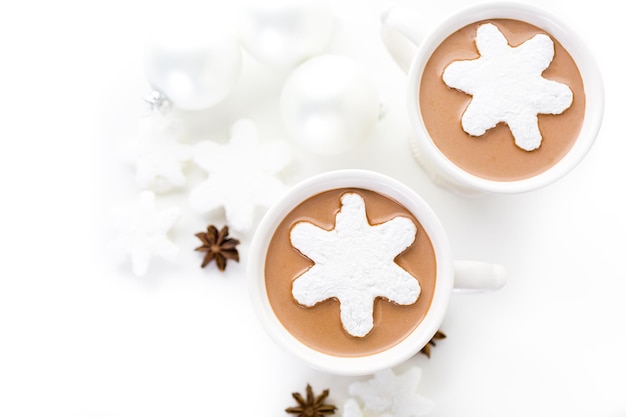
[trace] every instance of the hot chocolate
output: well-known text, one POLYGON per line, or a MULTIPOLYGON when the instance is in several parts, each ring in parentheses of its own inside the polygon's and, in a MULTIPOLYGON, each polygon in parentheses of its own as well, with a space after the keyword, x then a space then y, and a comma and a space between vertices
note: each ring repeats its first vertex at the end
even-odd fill
MULTIPOLYGON (((420 82, 419 105, 426 129, 437 147, 447 158, 467 172, 485 179, 499 181, 514 181, 529 178, 544 172, 560 161, 568 152, 576 141, 583 123, 586 101, 582 78, 576 64, 570 55, 557 40, 541 29, 525 22, 509 19, 493 19, 467 25, 449 36, 435 49, 426 65, 420 82), (570 103, 552 114, 538 113, 536 118, 541 137, 540 145, 523 150, 512 132, 516 127, 495 118, 494 127, 487 126, 483 134, 469 134, 462 125, 462 118, 474 97, 470 92, 451 87, 444 82, 443 75, 452 62, 476 60, 481 57, 477 43, 477 32, 480 26, 493 27, 502 34, 510 47, 515 48, 541 34, 547 35, 552 42, 554 54, 552 60, 547 62, 547 68, 540 73, 543 78, 566 86, 571 92, 570 103)), ((537 47, 529 44, 527 49, 537 47)), ((534 94, 529 91, 528 96, 534 94)))
MULTIPOLYGON (((281 324, 296 338, 309 347, 323 353, 340 357, 354 357, 370 355, 384 351, 406 338, 421 322, 430 308, 436 284, 436 258, 431 240, 416 217, 399 203, 379 193, 359 188, 341 188, 323 192, 305 200, 288 213, 276 229, 268 247, 265 259, 265 285, 270 305, 281 324), (400 229, 408 230, 409 238, 397 237, 407 243, 391 261, 393 271, 411 284, 413 280, 413 290, 417 287, 417 295, 408 301, 397 300, 393 295, 376 296, 373 302, 373 322, 371 327, 360 333, 346 325, 340 310, 345 308, 340 296, 317 297, 321 300, 308 307, 298 292, 296 282, 319 265, 306 255, 306 235, 301 234, 300 242, 297 237, 301 225, 323 235, 328 231, 338 231, 343 216, 347 216, 360 208, 365 210, 367 221, 365 228, 386 224, 403 224, 400 229)), ((353 262, 339 267, 351 272, 362 266, 353 262)), ((330 244, 322 248, 332 254, 334 248, 330 244)), ((357 281, 361 278, 359 272, 354 277, 357 281)), ((400 299, 407 290, 399 291, 400 299)), ((381 256, 381 268, 385 262, 381 256)), ((383 233, 382 239, 390 238, 383 233)), ((356 240, 355 248, 360 247, 356 240)))

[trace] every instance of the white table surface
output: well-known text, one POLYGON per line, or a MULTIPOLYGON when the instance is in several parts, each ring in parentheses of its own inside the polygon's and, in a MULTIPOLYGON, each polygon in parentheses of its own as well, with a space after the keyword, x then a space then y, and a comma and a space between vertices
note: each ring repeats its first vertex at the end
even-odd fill
MULTIPOLYGON (((0 135, 3 145, 0 160, 3 198, 0 230, 0 416, 128 417, 217 416, 281 416, 293 402, 290 395, 310 383, 317 392, 329 386, 332 400, 339 406, 348 398, 347 385, 358 378, 337 377, 313 370, 282 352, 261 329, 248 303, 245 264, 251 234, 240 236, 242 264, 231 263, 223 275, 214 268, 201 269, 195 234, 208 222, 224 223, 220 212, 207 217, 192 213, 186 206, 185 191, 158 197, 158 205, 183 204, 184 216, 171 235, 182 251, 175 265, 155 259, 147 276, 134 277, 128 263, 113 263, 103 249, 112 236, 109 210, 133 200, 138 193, 129 168, 117 159, 116 148, 136 124, 147 88, 142 71, 143 39, 154 28, 175 30, 187 13, 233 17, 235 1, 228 8, 217 1, 111 1, 95 4, 63 0, 55 2, 32 1, 0 5, 0 135)), ((410 155, 407 142, 409 125, 405 107, 405 77, 387 55, 378 35, 378 16, 386 1, 333 0, 336 27, 328 52, 349 56, 364 66, 378 87, 388 112, 358 150, 342 157, 324 158, 297 153, 297 167, 284 180, 290 184, 309 175, 337 168, 357 167, 376 170, 394 177, 416 189, 435 209, 448 233, 455 257, 502 263, 509 271, 509 282, 500 292, 477 295, 454 295, 442 328, 449 337, 436 345, 429 360, 421 354, 396 370, 415 364, 424 370, 418 392, 436 403, 432 417, 561 416, 625 417, 626 413, 626 274, 622 261, 626 254, 626 235, 624 190, 626 143, 623 132, 626 86, 619 34, 625 20, 608 0, 581 3, 558 0, 529 1, 555 13, 577 30, 598 61, 606 86, 605 118, 598 139, 588 157, 570 175, 547 188, 518 196, 459 197, 432 184, 410 155)), ((277 110, 279 93, 289 71, 271 71, 245 55, 244 72, 235 92, 224 104, 188 119, 207 137, 225 136, 229 124, 243 116, 253 119, 264 137, 289 141, 277 110)), ((432 2, 400 1, 422 10, 428 21, 436 22, 466 2, 450 0, 432 2)))

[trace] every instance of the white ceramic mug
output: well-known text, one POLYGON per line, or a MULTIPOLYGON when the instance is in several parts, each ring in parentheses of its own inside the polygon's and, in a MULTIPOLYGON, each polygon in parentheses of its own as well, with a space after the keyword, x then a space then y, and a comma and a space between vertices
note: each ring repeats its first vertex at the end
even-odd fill
MULTIPOLYGON (((453 261, 447 236, 438 218, 428 205, 416 192, 393 178, 368 170, 338 170, 318 175, 302 182, 294 187, 279 201, 268 210, 258 227, 250 247, 248 270, 250 296, 257 316, 265 329, 275 342, 314 368, 334 374, 351 375, 363 375, 397 365, 419 352, 431 339, 439 328, 446 312, 450 295, 454 291, 476 292, 501 288, 505 282, 505 271, 501 265, 470 261, 453 261), (393 201, 407 209, 418 221, 430 239, 435 259, 435 281, 431 304, 421 322, 402 340, 380 352, 361 356, 337 356, 317 350, 298 339, 281 323, 270 302, 266 284, 266 259, 270 242, 283 219, 303 201, 327 191, 347 188, 369 190, 393 201)), ((291 287, 293 280, 285 284, 291 287)), ((310 326, 317 325, 311 321, 310 326)))
POLYGON ((585 157, 595 140, 602 121, 604 101, 603 85, 600 73, 592 56, 574 31, 550 13, 527 4, 512 2, 485 2, 459 10, 436 26, 433 30, 428 31, 424 22, 426 18, 415 9, 397 5, 392 6, 382 13, 381 36, 389 52, 396 61, 408 74, 408 110, 412 128, 411 140, 416 158, 428 174, 439 184, 465 194, 479 194, 487 192, 504 194, 525 192, 540 188, 554 182, 569 172, 585 157), (562 159, 550 168, 532 177, 510 181, 486 179, 468 172, 454 163, 438 148, 428 132, 421 114, 420 103, 420 84, 425 67, 431 55, 444 40, 456 31, 470 24, 491 19, 511 19, 528 23, 545 31, 560 43, 571 56, 578 67, 584 86, 586 102, 582 126, 573 146, 562 159))

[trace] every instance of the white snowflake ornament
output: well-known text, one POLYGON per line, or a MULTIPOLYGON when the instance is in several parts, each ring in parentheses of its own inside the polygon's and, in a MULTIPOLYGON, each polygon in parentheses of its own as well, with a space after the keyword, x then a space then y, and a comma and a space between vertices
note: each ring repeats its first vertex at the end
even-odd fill
POLYGON ((169 113, 154 110, 139 121, 137 136, 123 146, 121 150, 126 160, 135 166, 136 172, 135 178, 138 186, 144 189, 151 189, 158 192, 166 192, 173 188, 178 188, 185 185, 186 180, 183 170, 183 164, 191 159, 192 149, 190 145, 179 143, 182 136, 182 127, 179 121, 173 118, 169 113))
POLYGON ((421 417, 430 414, 434 407, 434 403, 430 400, 423 397, 417 393, 417 388, 421 378, 421 369, 415 366, 410 368, 400 375, 396 375, 392 370, 388 369, 375 373, 372 379, 362 382, 355 382, 349 385, 349 394, 360 399, 363 404, 366 414, 381 417, 421 417))
POLYGON ((360 408, 359 404, 354 398, 350 398, 345 402, 343 406, 342 417, 364 417, 364 415, 360 408))
POLYGON ((527 151, 532 151, 540 146, 542 139, 538 124, 537 114, 559 114, 569 108, 573 100, 573 94, 570 88, 565 84, 542 77, 542 73, 550 64, 554 56, 554 44, 548 35, 538 34, 516 47, 510 47, 505 37, 494 24, 488 23, 478 26, 475 42, 480 55, 478 59, 453 61, 443 72, 443 81, 450 87, 472 95, 472 99, 462 117, 462 126, 465 132, 473 136, 480 136, 500 122, 505 122, 509 127, 513 135, 517 146, 527 151))
POLYGON ((289 164, 291 157, 286 144, 281 142, 259 143, 256 126, 250 120, 242 119, 232 125, 230 143, 222 145, 208 140, 200 142, 194 147, 193 160, 197 165, 208 173, 208 179, 190 191, 189 204, 195 211, 208 212, 223 206, 229 227, 242 232, 249 230, 253 224, 255 207, 269 207, 287 188, 275 175, 289 164))
POLYGON ((370 332, 374 324, 373 319, 374 301, 378 296, 401 305, 412 304, 416 302, 421 290, 418 280, 394 262, 395 257, 411 245, 416 238, 417 228, 413 221, 408 218, 399 216, 380 224, 370 225, 367 218, 364 198, 356 193, 346 193, 341 196, 341 208, 336 216, 335 229, 328 231, 308 222, 299 222, 291 230, 290 237, 292 246, 314 262, 313 266, 294 280, 292 288, 292 294, 295 300, 302 305, 309 307, 330 298, 337 298, 340 303, 340 317, 344 328, 351 336, 364 337, 370 332))
POLYGON ((143 191, 140 195, 138 201, 135 205, 119 210, 116 214, 119 232, 111 244, 114 250, 130 255, 133 273, 138 276, 143 276, 147 272, 151 258, 155 256, 159 256, 169 261, 174 261, 179 251, 178 247, 166 236, 168 232, 180 217, 180 209, 175 207, 158 212, 155 203, 155 194, 151 191, 143 191))

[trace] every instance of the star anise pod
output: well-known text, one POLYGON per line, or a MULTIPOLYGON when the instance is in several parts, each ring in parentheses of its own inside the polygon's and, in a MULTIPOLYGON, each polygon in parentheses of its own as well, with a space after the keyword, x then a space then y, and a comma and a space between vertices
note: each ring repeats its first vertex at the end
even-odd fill
POLYGON ((322 392, 319 396, 315 397, 312 390, 311 386, 307 383, 306 392, 306 399, 303 398, 302 395, 296 392, 292 393, 293 398, 297 401, 299 405, 295 407, 290 407, 285 409, 286 413, 296 414, 300 417, 322 417, 335 413, 336 409, 335 405, 327 405, 323 403, 329 394, 329 390, 327 389, 322 392))
POLYGON ((431 349, 431 345, 436 347, 436 343, 435 340, 445 339, 447 337, 446 336, 442 331, 438 330, 428 343, 420 350, 420 354, 421 353, 425 355, 429 358, 430 358, 431 349))
POLYGON ((217 266, 220 271, 224 271, 228 260, 239 261, 239 255, 236 247, 240 242, 236 239, 228 237, 228 226, 224 226, 219 232, 215 226, 209 225, 206 233, 202 232, 194 235, 202 241, 202 245, 194 249, 197 251, 206 252, 201 267, 203 268, 215 259, 217 266))

